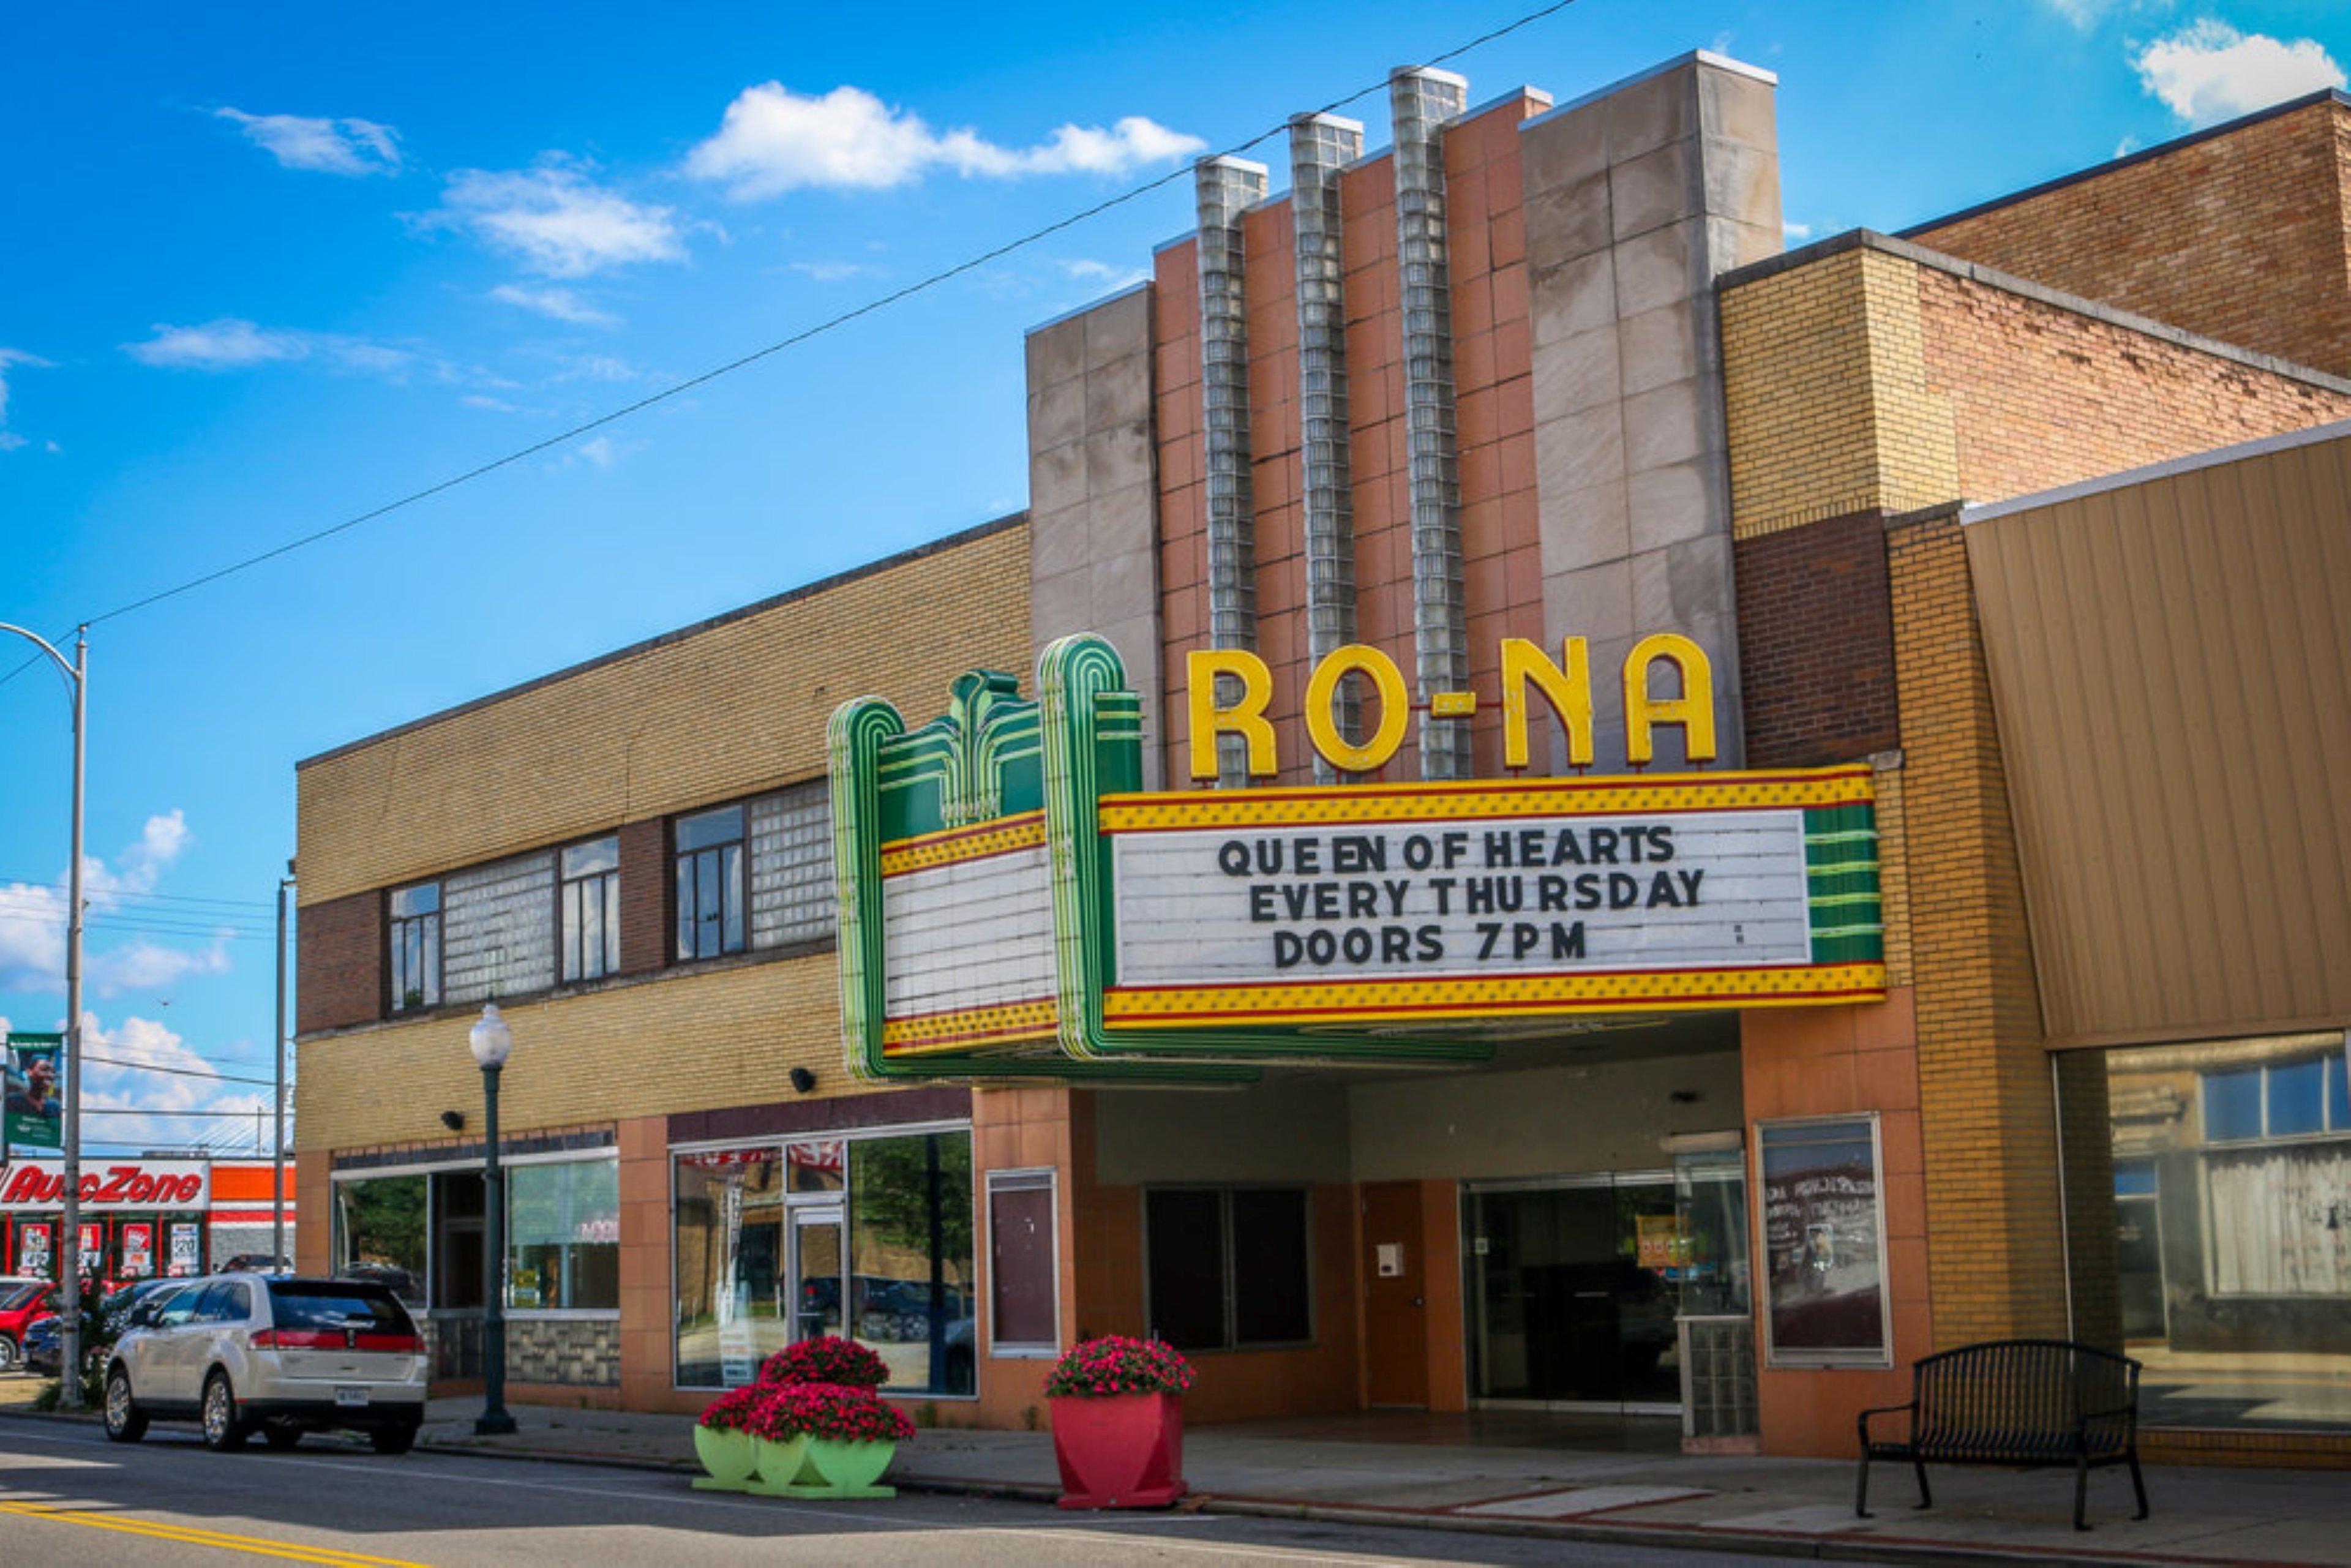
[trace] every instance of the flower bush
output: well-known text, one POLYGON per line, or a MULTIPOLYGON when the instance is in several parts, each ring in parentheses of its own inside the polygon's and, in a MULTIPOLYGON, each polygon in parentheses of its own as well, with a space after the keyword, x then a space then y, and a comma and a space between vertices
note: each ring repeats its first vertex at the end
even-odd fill
POLYGON ((1052 1366, 1044 1385, 1047 1396, 1057 1397, 1105 1397, 1132 1394, 1183 1394, 1194 1385, 1196 1375, 1187 1360, 1164 1342, 1121 1336, 1108 1336, 1082 1342, 1062 1355, 1052 1366))
POLYGON ((882 1357, 872 1349, 851 1340, 827 1335, 799 1341, 773 1354, 764 1364, 757 1380, 763 1385, 820 1384, 866 1389, 878 1388, 888 1380, 889 1371, 882 1357))
POLYGON ((773 1388, 754 1383, 731 1390, 707 1406, 697 1421, 699 1426, 718 1430, 737 1431, 758 1435, 763 1405, 774 1392, 773 1388))
POLYGON ((914 1438, 913 1421, 867 1389, 818 1383, 797 1383, 765 1386, 758 1408, 758 1435, 778 1442, 799 1436, 845 1442, 905 1442, 914 1438))

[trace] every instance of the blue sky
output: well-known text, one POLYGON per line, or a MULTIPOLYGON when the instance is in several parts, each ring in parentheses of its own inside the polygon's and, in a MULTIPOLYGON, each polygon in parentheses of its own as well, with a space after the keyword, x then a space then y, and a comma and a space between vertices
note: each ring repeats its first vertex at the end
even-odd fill
MULTIPOLYGON (((430 5, 371 15, 306 7, 37 7, 13 18, 0 99, 0 619, 52 633, 505 455, 1278 125, 1533 10, 1534 4, 1322 5, 933 7, 430 5)), ((1022 330, 1140 277, 1152 246, 1189 227, 1188 183, 1180 181, 964 277, 599 432, 253 570, 99 623, 92 633, 90 1053, 108 1061, 266 1076, 271 1021, 268 901, 293 846, 294 761, 319 750, 1023 505, 1022 330)), ((1783 183, 1792 245, 1861 225, 1890 231, 2342 78, 2351 25, 2341 5, 1991 0, 1974 5, 1581 3, 1457 60, 1477 103, 1528 82, 1568 99, 1697 46, 1778 71, 1783 183)), ((69 752, 60 683, 33 668, 0 688, 0 1015, 20 1030, 57 1027, 69 752)), ((90 1103, 234 1110, 266 1096, 251 1085, 93 1064, 90 1103)), ((92 1143, 251 1135, 242 1122, 97 1119, 92 1143)), ((1376 94, 1352 110, 1384 141, 1376 94)))

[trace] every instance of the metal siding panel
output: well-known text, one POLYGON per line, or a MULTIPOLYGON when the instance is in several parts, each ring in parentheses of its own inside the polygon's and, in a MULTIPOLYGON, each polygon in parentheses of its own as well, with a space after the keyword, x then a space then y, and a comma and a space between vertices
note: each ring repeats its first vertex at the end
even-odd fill
POLYGON ((2351 600, 2351 438, 2246 457, 1970 524, 1967 540, 2030 908, 2045 1017, 2053 1039, 2180 1038, 2351 1020, 2351 642, 2340 609, 2351 600))

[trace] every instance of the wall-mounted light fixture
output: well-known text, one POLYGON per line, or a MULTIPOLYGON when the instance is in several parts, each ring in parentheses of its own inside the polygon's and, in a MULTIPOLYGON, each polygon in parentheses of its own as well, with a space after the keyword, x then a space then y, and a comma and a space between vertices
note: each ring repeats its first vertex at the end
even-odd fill
POLYGON ((789 1073, 789 1081, 792 1088, 798 1092, 804 1094, 811 1092, 816 1086, 817 1079, 812 1071, 804 1066, 794 1066, 789 1073))

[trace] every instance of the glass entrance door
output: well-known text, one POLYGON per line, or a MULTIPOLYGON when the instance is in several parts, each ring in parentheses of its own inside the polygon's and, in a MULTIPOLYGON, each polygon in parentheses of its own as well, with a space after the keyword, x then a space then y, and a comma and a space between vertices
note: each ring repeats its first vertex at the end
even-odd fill
POLYGON ((843 1218, 838 1207, 800 1207, 792 1213, 792 1271, 795 1320, 791 1339, 841 1334, 845 1297, 843 1218))
POLYGON ((1678 1408, 1680 1396, 1673 1294, 1659 1269, 1642 1266, 1641 1237, 1671 1228, 1676 1207, 1671 1177, 1662 1173, 1580 1178, 1544 1185, 1471 1189, 1466 1207, 1473 1320, 1471 1374, 1475 1398, 1668 1414, 1678 1408))

